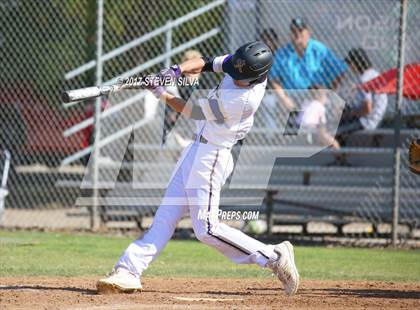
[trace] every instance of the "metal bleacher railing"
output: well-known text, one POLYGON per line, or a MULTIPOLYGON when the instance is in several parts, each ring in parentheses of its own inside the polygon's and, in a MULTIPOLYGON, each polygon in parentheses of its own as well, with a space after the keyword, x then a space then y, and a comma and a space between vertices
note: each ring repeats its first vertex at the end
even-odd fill
MULTIPOLYGON (((166 32, 165 39, 165 45, 166 49, 164 53, 137 66, 103 83, 105 84, 112 84, 116 82, 118 78, 126 78, 142 72, 154 66, 163 62, 167 65, 171 63, 171 57, 183 52, 200 43, 205 41, 219 33, 220 29, 216 28, 206 32, 197 37, 190 40, 183 44, 176 47, 172 47, 172 33, 175 28, 192 19, 212 10, 218 6, 224 4, 225 0, 219 0, 211 3, 180 17, 173 21, 169 20, 165 25, 141 36, 119 47, 118 47, 103 55, 98 57, 98 61, 93 60, 70 71, 65 74, 66 80, 71 79, 95 67, 96 65, 112 59, 146 42, 166 32)), ((104 118, 108 117, 137 102, 143 98, 145 94, 141 93, 133 96, 107 110, 99 116, 99 121, 104 118)), ((64 131, 64 136, 69 136, 85 128, 94 124, 94 117, 91 117, 69 128, 64 131)), ((91 153, 93 149, 91 146, 83 150, 68 157, 63 160, 62 164, 69 164, 91 153)), ((98 147, 111 143, 128 132, 116 132, 113 136, 102 142, 98 147)), ((136 125, 141 127, 145 122, 136 125)), ((77 102, 69 105, 77 104, 77 102)))

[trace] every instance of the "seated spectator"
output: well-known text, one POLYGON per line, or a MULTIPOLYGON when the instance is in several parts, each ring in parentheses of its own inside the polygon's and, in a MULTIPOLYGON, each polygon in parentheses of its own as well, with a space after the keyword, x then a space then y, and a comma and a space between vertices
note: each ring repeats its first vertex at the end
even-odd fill
POLYGON ((297 117, 297 127, 307 135, 307 139, 310 144, 316 143, 325 146, 331 146, 337 150, 340 146, 338 142, 328 131, 327 128, 326 108, 325 107, 328 102, 327 90, 319 85, 314 85, 309 92, 309 98, 303 102, 302 108, 297 117))
POLYGON ((290 33, 291 43, 277 50, 274 56, 274 62, 269 77, 272 81, 275 90, 282 103, 287 109, 291 111, 295 109, 295 105, 287 90, 306 89, 315 84, 324 85, 329 88, 336 88, 342 76, 347 69, 346 64, 342 61, 326 46, 322 43, 311 38, 311 32, 306 22, 301 18, 294 18, 291 23, 290 28, 290 33))
MULTIPOLYGON (((197 73, 198 74, 189 74, 185 76, 188 80, 188 84, 187 86, 179 87, 178 90, 180 94, 183 99, 188 100, 194 90, 196 90, 198 87, 194 82, 200 78, 201 74, 197 73)), ((192 50, 187 50, 184 54, 182 60, 182 62, 196 58, 201 58, 202 54, 197 50, 191 49, 192 50)))
POLYGON ((278 38, 277 34, 273 28, 267 28, 263 30, 260 37, 262 42, 263 42, 272 50, 273 54, 274 54, 278 47, 278 38))
MULTIPOLYGON (((386 111, 387 105, 387 94, 378 94, 368 93, 357 87, 354 101, 351 106, 352 107, 346 109, 343 114, 337 133, 339 135, 347 134, 360 129, 373 130, 377 128, 382 121, 386 111)), ((349 51, 348 55, 345 59, 352 71, 358 78, 358 83, 363 83, 379 76, 379 72, 374 69, 368 56, 364 49, 360 48, 354 48, 349 51)))

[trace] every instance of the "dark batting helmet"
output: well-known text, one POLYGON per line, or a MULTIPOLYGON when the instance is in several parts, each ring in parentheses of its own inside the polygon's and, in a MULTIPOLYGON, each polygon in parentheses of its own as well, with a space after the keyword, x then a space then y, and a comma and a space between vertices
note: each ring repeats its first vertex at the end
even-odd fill
POLYGON ((261 41, 254 41, 241 46, 235 53, 224 62, 223 67, 223 71, 229 74, 234 80, 249 81, 254 81, 265 77, 270 70, 273 60, 273 56, 269 47, 261 41))

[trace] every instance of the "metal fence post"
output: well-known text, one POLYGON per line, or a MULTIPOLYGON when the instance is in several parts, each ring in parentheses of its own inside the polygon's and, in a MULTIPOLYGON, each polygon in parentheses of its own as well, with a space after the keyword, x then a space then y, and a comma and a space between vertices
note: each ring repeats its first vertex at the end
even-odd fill
MULTIPOLYGON (((171 27, 166 31, 165 36, 165 53, 167 53, 168 55, 165 60, 165 68, 168 68, 171 64, 171 57, 169 54, 170 50, 171 52, 172 46, 172 27, 171 27)), ((168 26, 172 24, 172 20, 168 20, 167 24, 168 26)))
POLYGON ((394 169, 393 204, 392 227, 392 242, 393 246, 396 246, 398 242, 398 228, 399 216, 400 194, 400 172, 401 150, 401 139, 400 135, 401 115, 401 108, 403 92, 404 58, 404 54, 406 30, 407 0, 401 0, 400 19, 399 37, 398 54, 398 79, 397 86, 396 107, 394 125, 394 169))
POLYGON ((271 190, 268 190, 266 193, 265 201, 266 205, 266 212, 267 232, 267 236, 272 236, 273 218, 273 204, 274 204, 273 200, 273 196, 274 196, 276 192, 271 190))
MULTIPOLYGON (((101 101, 101 97, 98 97, 95 102, 94 125, 94 138, 93 165, 92 177, 93 195, 90 225, 92 230, 97 230, 101 224, 99 208, 99 201, 100 195, 98 178, 99 180, 99 165, 100 149, 99 145, 100 139, 100 127, 101 101)), ((97 22, 96 51, 96 85, 102 84, 102 75, 103 71, 102 65, 103 65, 101 57, 102 57, 103 29, 103 0, 97 0, 97 22)))
MULTIPOLYGON (((169 53, 171 52, 172 46, 172 34, 173 22, 172 20, 168 20, 165 26, 169 27, 168 28, 165 33, 165 53, 167 56, 165 59, 164 67, 168 69, 171 64, 171 57, 169 53)), ((165 106, 164 110, 163 125, 163 130, 162 134, 161 143, 162 147, 165 144, 166 140, 167 132, 167 128, 165 125, 166 120, 166 116, 167 114, 170 110, 168 106, 165 106)))

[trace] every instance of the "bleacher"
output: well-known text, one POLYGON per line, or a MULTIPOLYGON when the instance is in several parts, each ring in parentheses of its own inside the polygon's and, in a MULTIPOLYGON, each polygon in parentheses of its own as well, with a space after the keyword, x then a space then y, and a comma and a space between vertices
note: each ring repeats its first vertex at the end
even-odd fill
MULTIPOLYGON (((270 229, 274 225, 301 225, 304 233, 309 222, 326 222, 336 225, 340 234, 344 225, 351 223, 368 223, 372 225, 374 233, 379 224, 388 224, 392 221, 393 175, 393 150, 392 145, 393 129, 380 129, 375 131, 364 131, 356 132, 349 137, 347 146, 339 150, 326 149, 309 158, 278 158, 273 169, 268 186, 264 188, 254 188, 247 183, 235 189, 226 188, 222 193, 221 208, 228 210, 257 210, 266 216, 270 229), (264 200, 262 204, 232 204, 232 200, 222 198, 237 197, 239 192, 242 199, 263 196, 264 200), (346 165, 336 162, 337 154, 346 156, 346 165), (372 147, 372 139, 376 141, 375 147, 372 147)), ((152 216, 156 210, 181 149, 177 147, 163 147, 151 144, 131 144, 130 149, 141 152, 144 162, 124 162, 121 166, 119 181, 114 188, 101 192, 114 203, 101 207, 101 218, 105 223, 119 221, 134 221, 141 228, 142 218, 152 216), (156 158, 170 158, 169 162, 161 162, 156 158), (133 168, 136 174, 134 182, 131 175, 133 168), (124 206, 124 200, 129 202, 124 206)), ((413 178, 404 163, 407 149, 402 149, 401 183, 405 185, 400 189, 400 222, 411 228, 418 226, 420 199, 420 178, 413 178)), ((72 187, 79 186, 81 182, 62 180, 57 184, 61 187, 72 187)), ((405 129, 401 132, 403 141, 419 133, 415 130, 405 129)), ((249 175, 255 176, 259 166, 246 166, 241 168, 249 171, 249 175)), ((108 162, 101 165, 102 169, 115 168, 121 164, 108 162)), ((259 147, 249 148, 258 157, 259 147)))
MULTIPOLYGON (((394 181, 393 167, 394 159, 393 143, 394 135, 394 129, 380 129, 371 131, 358 131, 349 136, 345 147, 337 151, 327 149, 308 159, 278 159, 270 181, 268 201, 273 205, 267 208, 273 212, 272 220, 274 224, 302 224, 305 232, 308 221, 318 221, 332 223, 338 227, 338 232, 342 233, 343 225, 354 222, 366 222, 372 225, 374 233, 380 224, 392 222, 393 191, 394 181), (336 160, 338 154, 345 155, 345 165, 336 160)), ((400 223, 406 224, 410 229, 416 227, 419 221, 420 191, 420 179, 412 175, 407 167, 407 149, 404 148, 405 142, 411 140, 413 136, 418 135, 418 131, 404 128, 401 132, 401 141, 403 141, 401 172, 400 207, 400 223)))

